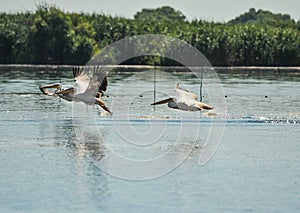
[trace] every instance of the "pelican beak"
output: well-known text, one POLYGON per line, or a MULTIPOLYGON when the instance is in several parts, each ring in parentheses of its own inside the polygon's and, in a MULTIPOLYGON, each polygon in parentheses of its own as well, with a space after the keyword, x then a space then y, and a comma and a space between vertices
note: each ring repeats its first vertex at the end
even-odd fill
POLYGON ((156 105, 168 103, 174 100, 172 99, 174 98, 169 98, 164 100, 163 100, 152 103, 151 105, 156 105))
POLYGON ((53 96, 55 93, 49 91, 48 89, 51 88, 56 88, 58 90, 62 88, 61 84, 57 83, 55 84, 54 84, 43 86, 39 86, 40 91, 44 94, 46 95, 53 96))

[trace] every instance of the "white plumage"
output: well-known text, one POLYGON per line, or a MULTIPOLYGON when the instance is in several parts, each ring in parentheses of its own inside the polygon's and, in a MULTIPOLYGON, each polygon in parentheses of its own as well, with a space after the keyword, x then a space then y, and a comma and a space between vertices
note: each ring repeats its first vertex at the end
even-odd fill
POLYGON ((202 102, 197 101, 198 98, 197 95, 187 90, 180 88, 179 83, 176 85, 175 92, 177 93, 178 97, 176 98, 173 97, 159 101, 156 102, 151 104, 152 105, 164 104, 167 103, 170 108, 188 111, 193 111, 204 110, 210 110, 214 108, 202 102))
POLYGON ((60 84, 55 84, 43 86, 39 87, 42 92, 47 95, 54 96, 58 96, 66 100, 71 101, 83 102, 86 104, 92 105, 95 104, 100 106, 107 112, 111 113, 109 109, 101 99, 101 98, 106 90, 107 86, 107 77, 105 71, 101 67, 97 66, 98 67, 94 67, 92 80, 90 79, 86 73, 83 68, 77 67, 73 67, 73 75, 75 82, 75 87, 71 87, 64 90, 60 84), (52 93, 47 90, 50 88, 55 88, 56 90, 52 93))

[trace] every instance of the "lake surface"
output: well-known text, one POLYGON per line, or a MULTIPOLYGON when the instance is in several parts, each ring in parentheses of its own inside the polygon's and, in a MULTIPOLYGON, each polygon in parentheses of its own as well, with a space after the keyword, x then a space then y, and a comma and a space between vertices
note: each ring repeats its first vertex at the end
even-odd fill
POLYGON ((108 91, 103 99, 113 112, 112 116, 103 114, 98 107, 69 102, 41 94, 37 86, 58 82, 72 86, 71 70, 60 73, 49 71, 25 71, 13 70, 0 72, 0 212, 300 212, 300 206, 300 72, 241 72, 235 71, 218 73, 218 79, 213 75, 204 75, 203 84, 203 101, 214 106, 216 114, 210 115, 205 112, 181 112, 160 104, 154 108, 150 104, 155 100, 159 100, 175 95, 174 89, 178 81, 184 88, 199 94, 199 80, 193 73, 173 72, 162 70, 145 69, 138 72, 123 72, 113 71, 108 74, 109 82, 108 91))

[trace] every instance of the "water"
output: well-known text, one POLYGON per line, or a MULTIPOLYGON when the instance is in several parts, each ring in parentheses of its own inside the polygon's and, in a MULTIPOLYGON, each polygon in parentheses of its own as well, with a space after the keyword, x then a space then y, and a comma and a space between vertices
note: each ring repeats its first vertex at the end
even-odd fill
MULTIPOLYGON (((62 81, 63 84, 73 85, 70 74, 64 72, 60 80, 56 75, 43 72, 27 72, 13 71, 0 73, 0 175, 0 212, 298 212, 300 208, 300 130, 300 89, 299 85, 300 75, 296 73, 223 73, 218 75, 225 95, 222 100, 217 100, 208 90, 204 91, 204 101, 211 103, 220 103, 226 101, 227 111, 223 112, 217 105, 218 115, 211 116, 196 112, 179 112, 163 106, 156 106, 155 112, 150 104, 153 100, 153 86, 152 71, 139 73, 110 73, 107 95, 104 99, 113 112, 113 116, 101 116, 97 107, 89 107, 42 95, 38 89, 38 85, 62 81), (212 132, 216 139, 216 133, 222 138, 216 154, 205 165, 199 166, 199 158, 211 144, 205 142, 212 132), (117 161, 113 158, 116 152, 124 159, 117 161), (156 164, 139 163, 148 159, 156 164), (149 180, 127 180, 142 177, 149 180)), ((199 93, 199 83, 193 74, 157 72, 157 100, 164 98, 173 92, 174 87, 178 81, 187 89, 199 93)), ((213 79, 207 76, 204 86, 208 88, 213 79)))

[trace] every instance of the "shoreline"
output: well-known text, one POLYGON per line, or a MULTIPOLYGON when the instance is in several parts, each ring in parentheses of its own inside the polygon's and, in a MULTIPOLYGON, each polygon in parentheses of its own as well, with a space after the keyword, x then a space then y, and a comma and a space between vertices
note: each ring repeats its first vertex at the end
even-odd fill
MULTIPOLYGON (((216 72, 254 72, 265 72, 269 71, 270 72, 300 72, 300 66, 293 66, 289 67, 283 66, 231 66, 227 67, 216 66, 214 67, 205 67, 209 69, 213 68, 216 72)), ((22 71, 30 70, 39 71, 46 71, 69 70, 73 68, 71 67, 78 66, 82 65, 49 65, 45 64, 41 65, 31 64, 0 64, 0 71, 11 71, 9 70, 22 71)), ((155 66, 147 65, 106 65, 106 67, 122 69, 126 72, 133 72, 137 69, 153 69, 155 66)), ((161 69, 168 70, 172 72, 182 72, 186 70, 186 68, 182 66, 156 66, 157 69, 161 69)), ((192 69, 197 69, 197 67, 189 67, 192 69)))

